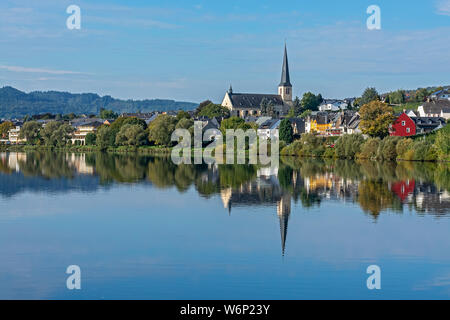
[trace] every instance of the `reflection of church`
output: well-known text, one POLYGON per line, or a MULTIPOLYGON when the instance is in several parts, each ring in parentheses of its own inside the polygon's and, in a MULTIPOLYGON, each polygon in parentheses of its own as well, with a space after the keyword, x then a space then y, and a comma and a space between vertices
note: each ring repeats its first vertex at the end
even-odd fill
POLYGON ((277 170, 263 168, 258 171, 256 180, 247 182, 243 184, 238 188, 229 188, 221 190, 221 196, 224 206, 229 212, 230 215, 233 207, 269 206, 276 206, 280 225, 281 243, 283 256, 284 257, 289 218, 291 211, 291 195, 283 191, 276 176, 277 170))

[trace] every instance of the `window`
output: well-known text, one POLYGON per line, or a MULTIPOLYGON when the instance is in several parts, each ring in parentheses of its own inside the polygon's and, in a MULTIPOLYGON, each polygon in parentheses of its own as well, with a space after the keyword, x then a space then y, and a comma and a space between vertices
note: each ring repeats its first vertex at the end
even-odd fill
POLYGON ((409 133, 411 132, 410 128, 406 128, 406 132, 409 133))
POLYGON ((405 126, 406 124, 406 122, 404 121, 402 121, 402 126, 405 126))

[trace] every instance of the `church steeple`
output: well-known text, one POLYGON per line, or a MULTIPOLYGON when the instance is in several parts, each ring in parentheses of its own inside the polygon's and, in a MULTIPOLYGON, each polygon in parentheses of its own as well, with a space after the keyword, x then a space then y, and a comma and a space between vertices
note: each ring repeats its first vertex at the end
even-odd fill
POLYGON ((282 70, 281 81, 279 85, 278 92, 281 96, 283 100, 283 101, 288 102, 292 101, 292 86, 290 82, 289 66, 288 62, 287 49, 287 47, 285 43, 284 54, 282 70))

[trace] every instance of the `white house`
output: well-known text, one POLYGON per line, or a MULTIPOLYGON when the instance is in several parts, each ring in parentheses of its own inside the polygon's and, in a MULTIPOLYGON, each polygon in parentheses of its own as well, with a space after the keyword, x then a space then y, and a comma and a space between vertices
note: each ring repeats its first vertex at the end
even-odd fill
POLYGON ((342 100, 324 100, 320 106, 319 107, 319 111, 328 111, 335 112, 343 110, 346 110, 348 107, 348 103, 342 100))
POLYGON ((446 120, 450 119, 450 101, 442 100, 436 100, 438 101, 433 101, 424 103, 423 105, 419 106, 417 111, 418 111, 420 117, 440 117, 445 119, 446 120))

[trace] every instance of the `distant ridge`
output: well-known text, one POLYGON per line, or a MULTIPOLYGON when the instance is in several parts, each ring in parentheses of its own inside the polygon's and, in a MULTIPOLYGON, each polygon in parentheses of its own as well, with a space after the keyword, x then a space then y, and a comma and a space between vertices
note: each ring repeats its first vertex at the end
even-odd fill
POLYGON ((184 102, 180 102, 172 100, 155 99, 149 100, 122 100, 113 98, 110 96, 101 96, 91 93, 74 94, 66 92, 50 91, 45 92, 37 91, 26 93, 9 86, 6 86, 0 89, 0 118, 20 118, 26 115, 31 115, 47 113, 58 114, 67 114, 71 113, 80 114, 98 114, 102 108, 112 110, 118 113, 129 112, 140 112, 179 110, 191 110, 197 107, 198 103, 184 102))

